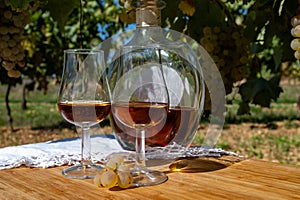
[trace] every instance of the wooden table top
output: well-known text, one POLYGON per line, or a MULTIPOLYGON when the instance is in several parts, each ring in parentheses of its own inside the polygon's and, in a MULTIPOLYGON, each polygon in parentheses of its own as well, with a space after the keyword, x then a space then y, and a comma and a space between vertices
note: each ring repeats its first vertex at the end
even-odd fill
MULTIPOLYGON (((300 199, 300 167, 285 165, 259 160, 248 159, 231 165, 226 167, 212 168, 213 171, 203 169, 193 173, 173 172, 167 172, 169 180, 160 185, 136 188, 122 189, 114 188, 110 190, 103 188, 96 187, 91 179, 85 180, 68 179, 61 175, 61 170, 65 167, 60 167, 44 169, 36 168, 20 168, 4 170, 0 170, 0 199, 104 199, 131 199, 170 199, 174 200, 179 199, 259 199, 274 199, 278 200, 285 199, 300 199)), ((208 165, 212 166, 210 162, 208 165)))

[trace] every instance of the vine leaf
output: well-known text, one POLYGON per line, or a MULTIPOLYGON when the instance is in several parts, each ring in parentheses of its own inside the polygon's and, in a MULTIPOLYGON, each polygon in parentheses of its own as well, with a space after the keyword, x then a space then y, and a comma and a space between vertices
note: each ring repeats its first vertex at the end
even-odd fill
POLYGON ((250 114, 250 108, 249 104, 250 103, 244 102, 243 101, 239 103, 239 107, 237 113, 238 115, 249 114, 250 114))
POLYGON ((283 52, 282 47, 275 47, 274 50, 274 54, 273 56, 275 64, 275 70, 278 71, 281 65, 282 60, 282 56, 283 52))
POLYGON ((49 1, 46 7, 46 9, 50 11, 50 14, 53 18, 58 24, 59 28, 61 32, 64 32, 64 28, 65 24, 68 19, 69 15, 71 14, 74 9, 80 7, 80 1, 61 0, 53 0, 49 1))
MULTIPOLYGON (((239 93, 241 94, 243 102, 247 103, 251 103, 259 105, 263 107, 270 107, 270 104, 272 100, 277 100, 281 92, 283 92, 282 88, 277 85, 279 85, 280 77, 281 76, 277 75, 275 76, 269 80, 267 80, 263 78, 256 78, 252 79, 241 85, 239 89, 239 93)), ((247 109, 244 104, 244 109, 241 108, 240 113, 241 114, 246 114, 241 111, 247 111, 247 109)))

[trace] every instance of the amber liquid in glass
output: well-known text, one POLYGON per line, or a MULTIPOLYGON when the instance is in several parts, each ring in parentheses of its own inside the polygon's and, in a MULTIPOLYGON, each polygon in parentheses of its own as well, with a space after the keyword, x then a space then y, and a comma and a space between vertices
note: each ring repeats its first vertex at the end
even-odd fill
POLYGON ((58 103, 58 107, 59 111, 66 120, 71 123, 79 126, 83 123, 88 123, 91 125, 96 124, 101 121, 110 113, 110 109, 111 105, 109 102, 84 102, 80 103, 76 102, 66 102, 64 103, 58 103))

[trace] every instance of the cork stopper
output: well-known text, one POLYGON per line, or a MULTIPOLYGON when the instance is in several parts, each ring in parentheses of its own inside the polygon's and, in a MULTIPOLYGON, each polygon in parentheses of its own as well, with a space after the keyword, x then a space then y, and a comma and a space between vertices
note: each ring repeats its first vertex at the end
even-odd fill
POLYGON ((133 0, 132 5, 136 10, 136 26, 139 27, 159 26, 161 25, 161 8, 162 10, 165 6, 166 5, 164 1, 160 0, 133 0))

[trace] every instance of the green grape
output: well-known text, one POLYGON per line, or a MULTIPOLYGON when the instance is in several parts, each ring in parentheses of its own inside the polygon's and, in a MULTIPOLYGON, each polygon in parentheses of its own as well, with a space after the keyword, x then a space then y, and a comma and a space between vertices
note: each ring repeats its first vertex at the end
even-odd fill
POLYGON ((118 186, 121 188, 127 188, 131 186, 133 181, 133 178, 131 174, 129 173, 131 172, 126 172, 120 171, 122 172, 118 172, 118 186))
MULTIPOLYGON (((0 40, 0 49, 4 49, 8 47, 8 43, 6 41, 0 40)), ((0 52, 0 56, 1 58, 1 54, 0 52)))
POLYGON ((221 31, 220 27, 213 27, 213 32, 216 33, 220 33, 221 31))
POLYGON ((101 182, 101 186, 102 186, 106 188, 111 188, 117 185, 118 181, 118 177, 116 173, 112 170, 108 169, 106 169, 102 174, 100 178, 101 182))
POLYGON ((201 45, 205 45, 209 43, 209 40, 205 37, 204 37, 200 39, 200 43, 201 45))
POLYGON ((212 34, 212 30, 211 27, 206 26, 206 27, 203 28, 203 32, 205 36, 210 36, 212 34))
POLYGON ((297 50, 300 49, 300 39, 293 39, 290 45, 293 50, 297 50))
POLYGON ((15 65, 15 64, 11 62, 3 61, 2 64, 3 67, 8 71, 13 69, 15 65))
POLYGON ((122 164, 124 161, 124 157, 121 155, 115 154, 117 155, 112 155, 109 160, 106 164, 106 167, 111 168, 109 169, 115 170, 119 167, 118 166, 122 165, 122 164))
POLYGON ((10 69, 7 73, 9 77, 14 78, 19 78, 21 75, 20 71, 13 69, 11 71, 10 69))
POLYGON ((5 48, 7 49, 3 50, 2 55, 2 57, 7 59, 9 57, 12 55, 12 52, 10 48, 5 48))
POLYGON ((9 47, 13 47, 16 46, 16 41, 13 39, 12 39, 8 41, 8 45, 9 47))
POLYGON ((106 164, 106 168, 107 167, 112 170, 113 170, 117 169, 118 163, 117 163, 113 161, 109 160, 106 164))
POLYGON ((4 13, 3 13, 5 18, 7 19, 11 19, 13 15, 11 11, 9 10, 5 10, 4 13))
POLYGON ((0 34, 4 35, 8 33, 8 31, 7 27, 3 26, 0 26, 0 34))
POLYGON ((19 62, 17 63, 21 63, 23 64, 17 64, 21 67, 24 67, 23 63, 24 65, 26 63, 22 60, 24 60, 24 56, 23 52, 19 52, 21 53, 16 54, 15 58, 17 59, 15 60, 19 62))
POLYGON ((7 42, 10 38, 9 35, 3 35, 1 38, 2 40, 7 42))
POLYGON ((294 30, 294 34, 296 37, 300 37, 300 25, 296 25, 298 26, 295 26, 294 30))
POLYGON ((209 44, 204 45, 204 47, 209 53, 214 51, 214 45, 211 43, 207 43, 209 44))
POLYGON ((299 53, 300 50, 296 50, 298 51, 295 51, 294 56, 296 59, 300 60, 300 51, 299 53))
POLYGON ((126 188, 132 185, 133 179, 132 175, 131 175, 129 166, 124 164, 124 155, 116 154, 114 154, 110 156, 110 157, 104 168, 97 174, 96 175, 94 179, 94 184, 100 187, 101 186, 107 188, 111 188, 118 185, 121 188, 126 188))
POLYGON ((294 16, 291 20, 291 25, 294 27, 298 25, 300 25, 300 15, 296 15, 298 16, 294 16))
POLYGON ((123 164, 119 166, 118 166, 117 170, 120 172, 129 172, 130 171, 129 166, 128 166, 124 164, 123 164))
POLYGON ((218 60, 218 64, 221 68, 221 66, 225 66, 226 62, 224 59, 220 59, 218 60))
POLYGON ((294 28, 292 28, 291 32, 292 36, 296 37, 300 37, 300 25, 295 26, 294 28))
POLYGON ((99 187, 102 186, 101 183, 101 178, 102 174, 106 171, 106 169, 102 169, 99 173, 96 174, 93 180, 95 185, 99 187))

